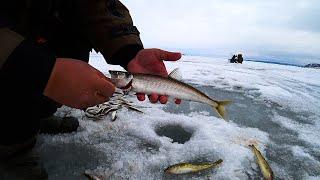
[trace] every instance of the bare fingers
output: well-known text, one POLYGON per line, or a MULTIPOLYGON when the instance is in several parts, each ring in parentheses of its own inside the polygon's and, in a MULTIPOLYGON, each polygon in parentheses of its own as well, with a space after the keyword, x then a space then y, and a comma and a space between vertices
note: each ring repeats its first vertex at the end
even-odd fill
POLYGON ((181 99, 175 99, 175 104, 179 105, 180 103, 181 105, 181 99))
MULTIPOLYGON (((155 103, 160 102, 162 104, 166 104, 168 101, 168 96, 163 95, 151 94, 152 95, 148 95, 149 100, 151 103, 155 103)), ((145 94, 141 93, 136 93, 137 98, 139 101, 143 101, 147 98, 145 98, 145 94)), ((175 104, 181 104, 181 99, 175 99, 175 104)))
POLYGON ((157 103, 159 99, 159 96, 156 94, 152 94, 148 96, 150 102, 153 103, 157 103))
POLYGON ((136 93, 137 99, 140 101, 144 101, 145 99, 145 94, 141 93, 136 93))
POLYGON ((163 95, 159 96, 159 102, 162 104, 166 104, 168 100, 168 98, 169 97, 163 95))

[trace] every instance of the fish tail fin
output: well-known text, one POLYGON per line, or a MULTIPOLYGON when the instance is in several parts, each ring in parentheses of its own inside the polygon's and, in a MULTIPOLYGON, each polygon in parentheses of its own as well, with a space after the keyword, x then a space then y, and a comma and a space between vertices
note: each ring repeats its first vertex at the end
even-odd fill
POLYGON ((224 119, 225 121, 226 119, 225 120, 226 115, 225 106, 230 104, 232 102, 229 100, 225 100, 223 101, 219 101, 217 102, 218 106, 213 106, 213 107, 220 117, 224 119))
POLYGON ((221 159, 218 160, 214 163, 219 164, 223 162, 223 160, 221 159))

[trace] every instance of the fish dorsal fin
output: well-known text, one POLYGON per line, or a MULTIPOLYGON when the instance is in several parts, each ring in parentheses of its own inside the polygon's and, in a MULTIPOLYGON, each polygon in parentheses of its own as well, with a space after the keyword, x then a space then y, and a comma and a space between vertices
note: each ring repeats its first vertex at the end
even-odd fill
POLYGON ((173 79, 180 80, 182 80, 182 76, 180 71, 179 68, 177 68, 175 69, 167 76, 173 79))

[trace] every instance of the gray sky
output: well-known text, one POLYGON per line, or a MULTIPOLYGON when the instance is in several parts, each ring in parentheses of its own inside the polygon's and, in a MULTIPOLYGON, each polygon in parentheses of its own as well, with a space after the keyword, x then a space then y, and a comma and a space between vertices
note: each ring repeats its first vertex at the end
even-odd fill
POLYGON ((143 42, 147 47, 188 48, 192 48, 223 51, 227 52, 238 51, 253 55, 259 55, 271 52, 287 54, 303 54, 311 56, 320 56, 320 0, 197 0, 135 0, 123 0, 122 2, 127 6, 133 16, 134 24, 139 28, 143 42))

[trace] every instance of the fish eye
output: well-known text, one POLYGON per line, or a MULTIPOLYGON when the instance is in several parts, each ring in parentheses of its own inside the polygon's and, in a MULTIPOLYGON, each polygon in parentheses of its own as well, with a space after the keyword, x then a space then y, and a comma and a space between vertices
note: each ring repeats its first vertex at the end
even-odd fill
POLYGON ((120 73, 118 74, 119 78, 124 78, 126 76, 124 74, 120 73))

